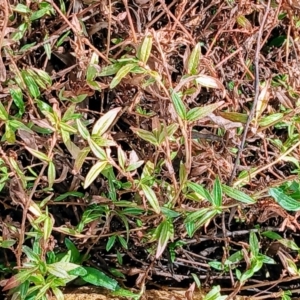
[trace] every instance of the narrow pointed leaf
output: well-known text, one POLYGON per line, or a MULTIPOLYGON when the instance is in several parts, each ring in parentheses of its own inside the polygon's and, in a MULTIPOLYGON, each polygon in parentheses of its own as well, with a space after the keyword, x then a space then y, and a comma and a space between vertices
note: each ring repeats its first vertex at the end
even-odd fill
POLYGON ((213 200, 209 192, 199 184, 197 184, 193 182, 188 182, 187 185, 190 188, 195 192, 197 193, 205 199, 209 201, 212 205, 213 204, 213 200))
POLYGON ((83 280, 91 284, 109 289, 114 291, 115 290, 116 290, 118 286, 118 282, 115 280, 109 277, 102 272, 94 268, 90 267, 84 267, 84 268, 87 272, 87 274, 86 275, 81 277, 83 280))
POLYGON ((121 109, 121 107, 117 107, 117 108, 112 109, 102 116, 95 124, 92 131, 92 135, 97 135, 102 136, 109 128, 113 123, 116 117, 120 111, 121 109))
POLYGON ((197 121, 207 116, 224 103, 225 102, 221 101, 220 102, 207 105, 203 107, 197 107, 190 110, 187 114, 187 118, 186 119, 191 122, 197 121))
POLYGON ((26 146, 25 147, 32 155, 41 160, 47 162, 49 161, 49 159, 47 155, 37 150, 30 148, 26 146))
POLYGON ((219 177, 217 177, 214 183, 213 190, 213 201, 215 206, 220 207, 222 204, 222 187, 220 182, 219 177))
POLYGON ((274 198, 277 203, 285 209, 289 211, 299 211, 300 209, 300 202, 285 194, 281 189, 277 188, 270 188, 269 191, 269 195, 274 198))
POLYGON ((104 150, 99 146, 98 145, 92 138, 89 138, 88 141, 90 147, 92 152, 93 152, 95 156, 101 160, 106 160, 106 154, 104 150))
POLYGON ((172 232, 174 231, 173 226, 173 225, 169 220, 165 220, 159 225, 158 232, 159 233, 158 244, 156 254, 156 259, 157 259, 161 256, 165 249, 171 236, 172 236, 172 232))
POLYGON ((130 127, 131 130, 144 140, 156 146, 158 146, 158 142, 155 136, 152 132, 148 131, 138 128, 130 127))
POLYGON ((228 196, 231 197, 231 198, 246 204, 253 204, 257 202, 252 198, 246 194, 234 188, 224 185, 222 185, 223 192, 228 196))
POLYGON ((121 68, 117 73, 113 79, 110 84, 110 88, 112 89, 118 85, 125 76, 127 76, 128 73, 136 67, 139 66, 135 63, 130 63, 132 64, 127 64, 122 67, 121 68))
POLYGON ((51 189, 53 185, 55 180, 56 175, 56 171, 54 163, 51 161, 50 160, 48 167, 48 184, 51 189))
POLYGON ((149 35, 144 38, 144 39, 141 46, 140 45, 139 50, 137 54, 137 58, 141 61, 145 63, 147 63, 149 57, 151 52, 152 46, 152 37, 153 36, 149 35))
POLYGON ((142 184, 141 185, 141 186, 146 198, 149 202, 151 206, 157 214, 160 214, 160 208, 158 200, 154 192, 148 185, 142 184))
POLYGON ((197 73, 198 67, 200 62, 201 52, 201 43, 197 43, 192 52, 188 60, 188 64, 187 69, 188 74, 192 75, 196 75, 197 73))
POLYGON ((187 116, 186 108, 178 92, 172 92, 171 96, 174 107, 177 114, 182 120, 184 120, 188 117, 187 116))
POLYGON ((87 175, 84 184, 84 189, 85 189, 90 186, 92 182, 96 179, 101 172, 106 167, 107 163, 107 161, 98 161, 90 170, 87 175))

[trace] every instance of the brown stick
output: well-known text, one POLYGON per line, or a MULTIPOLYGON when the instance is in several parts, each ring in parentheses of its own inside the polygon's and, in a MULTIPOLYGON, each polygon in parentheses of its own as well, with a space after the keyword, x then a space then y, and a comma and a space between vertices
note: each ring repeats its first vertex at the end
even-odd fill
POLYGON ((269 12, 271 0, 268 0, 268 3, 266 9, 258 34, 257 43, 254 62, 255 66, 255 79, 254 83, 255 91, 255 95, 253 103, 253 105, 249 114, 244 130, 241 143, 238 151, 237 155, 231 175, 227 185, 231 185, 236 173, 237 167, 239 163, 240 157, 243 151, 244 146, 246 139, 249 127, 254 115, 256 108, 259 96, 260 89, 259 86, 259 58, 261 46, 261 41, 264 29, 264 25, 266 21, 269 12))

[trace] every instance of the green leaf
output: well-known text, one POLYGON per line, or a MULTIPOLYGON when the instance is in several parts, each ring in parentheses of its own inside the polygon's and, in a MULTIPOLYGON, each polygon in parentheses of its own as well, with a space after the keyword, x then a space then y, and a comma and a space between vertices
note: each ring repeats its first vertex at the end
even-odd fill
POLYGON ((52 188, 53 185, 56 177, 56 171, 54 163, 51 161, 50 160, 48 167, 48 180, 49 188, 52 188))
POLYGON ((63 300, 65 299, 64 296, 63 292, 58 288, 54 286, 54 287, 52 286, 51 288, 54 295, 57 300, 63 300))
POLYGON ((36 68, 32 68, 32 69, 44 83, 48 86, 52 86, 52 80, 48 73, 41 69, 36 68))
POLYGON ((106 158, 106 154, 104 150, 105 149, 103 149, 99 146, 98 145, 92 138, 89 138, 88 141, 90 147, 92 152, 93 152, 95 156, 101 160, 106 160, 107 156, 106 158))
POLYGON ((271 231, 266 231, 261 234, 261 235, 269 238, 275 240, 281 240, 282 238, 278 233, 271 231))
POLYGON ((220 207, 222 204, 222 186, 220 182, 219 177, 217 177, 214 183, 213 190, 213 203, 216 207, 220 207))
POLYGON ((218 114, 222 117, 233 122, 239 122, 245 124, 247 122, 248 116, 249 115, 241 113, 235 112, 225 112, 219 111, 218 114))
POLYGON ((80 253, 73 242, 70 239, 66 238, 65 239, 65 244, 67 248, 70 252, 71 253, 71 257, 70 262, 75 263, 79 263, 80 255, 80 253))
POLYGON ((208 200, 212 205, 214 202, 214 201, 211 196, 209 192, 199 184, 194 183, 189 181, 188 183, 187 181, 187 186, 195 192, 201 196, 205 199, 208 200))
POLYGON ((46 43, 43 45, 46 55, 47 55, 47 59, 50 60, 51 58, 51 45, 50 43, 46 43))
POLYGON ((78 267, 69 271, 68 272, 69 275, 76 276, 76 277, 79 276, 84 276, 88 273, 87 272, 84 268, 85 267, 78 266, 78 267))
POLYGON ((112 109, 102 116, 95 124, 92 131, 92 135, 97 135, 102 136, 109 128, 113 123, 118 114, 121 110, 122 109, 121 107, 117 107, 117 108, 112 109))
POLYGON ((113 236, 110 236, 106 244, 106 251, 109 252, 115 243, 116 239, 116 235, 111 235, 113 236))
POLYGON ((221 296, 220 291, 220 286, 214 286, 210 291, 203 299, 204 300, 224 300, 228 297, 226 296, 221 296))
POLYGON ((117 237, 119 241, 123 248, 127 250, 128 249, 128 245, 126 241, 122 236, 118 235, 117 237))
POLYGON ((80 119, 76 119, 76 122, 78 130, 81 136, 86 140, 90 137, 89 131, 87 129, 80 119))
POLYGON ((154 192, 148 185, 142 184, 141 185, 141 186, 146 198, 149 202, 151 206, 157 214, 160 214, 160 208, 158 200, 154 192))
POLYGON ((126 172, 131 172, 137 169, 143 165, 144 163, 144 161, 140 160, 141 161, 134 162, 129 165, 126 169, 126 172))
POLYGON ((84 197, 84 194, 80 192, 76 191, 68 191, 70 192, 65 192, 67 193, 62 194, 54 199, 54 201, 61 201, 69 197, 82 198, 84 197))
POLYGON ((74 172, 78 174, 83 164, 84 163, 87 156, 90 151, 90 148, 88 147, 84 147, 86 148, 81 149, 78 154, 76 158, 75 157, 74 168, 74 172))
POLYGON ((241 282, 245 282, 248 279, 252 277, 254 273, 260 270, 263 265, 263 264, 262 260, 254 260, 253 265, 252 263, 250 269, 243 273, 240 279, 241 282))
POLYGON ((286 258, 287 268, 288 272, 292 275, 294 276, 299 275, 299 272, 296 264, 290 259, 286 258))
POLYGON ((281 189, 277 188, 270 188, 269 191, 269 195, 274 198, 277 203, 285 209, 289 211, 299 211, 300 209, 300 202, 292 198, 284 193, 281 189))
POLYGON ((101 172, 107 165, 108 162, 106 161, 98 161, 90 170, 87 175, 85 179, 84 185, 84 189, 85 189, 91 185, 91 184, 97 177, 101 172))
POLYGON ((110 89, 114 89, 129 72, 139 65, 135 63, 129 63, 120 68, 119 70, 113 79, 110 84, 110 89))
POLYGON ((121 146, 118 146, 117 152, 118 154, 118 161, 121 168, 123 170, 125 169, 125 165, 127 160, 126 154, 123 150, 121 146))
POLYGON ((258 123, 260 127, 264 127, 273 125, 281 121, 284 115, 283 113, 274 113, 274 114, 261 118, 258 123))
POLYGON ((202 208, 199 210, 189 214, 186 218, 184 222, 186 227, 186 229, 190 237, 192 237, 196 231, 208 222, 216 215, 220 212, 219 211, 210 207, 206 208, 202 208))
POLYGON ((171 94, 171 98, 176 112, 180 119, 185 120, 187 119, 187 113, 186 108, 182 100, 181 99, 180 94, 176 92, 172 92, 171 94))
POLYGON ((279 242, 286 247, 295 251, 298 251, 298 253, 300 249, 299 247, 293 240, 285 239, 279 239, 278 242, 279 242))
POLYGON ((137 58, 144 63, 147 63, 148 60, 151 52, 152 46, 152 37, 151 35, 147 35, 144 39, 141 46, 140 46, 137 54, 137 58))
POLYGON ((39 88, 37 84, 33 78, 33 77, 28 74, 28 72, 27 72, 23 70, 22 72, 21 70, 21 74, 25 83, 27 88, 28 88, 30 95, 34 98, 38 98, 40 96, 40 92, 39 88))
POLYGON ((49 162, 49 159, 47 155, 37 150, 30 148, 27 146, 25 146, 26 150, 30 152, 32 155, 41 160, 47 162, 49 162))
POLYGON ((70 133, 61 129, 61 135, 64 143, 66 147, 71 154, 74 159, 76 160, 79 154, 82 150, 73 143, 70 138, 70 133))
POLYGON ((70 30, 68 31, 61 36, 56 43, 56 47, 58 48, 59 47, 63 44, 70 33, 71 32, 70 30))
POLYGON ((246 204, 253 204, 257 202, 252 198, 246 194, 234 188, 230 187, 226 185, 222 185, 223 192, 228 196, 231 197, 231 198, 246 204))
POLYGON ((51 217, 47 216, 46 217, 44 221, 44 225, 43 232, 44 242, 46 243, 47 241, 50 237, 52 233, 54 223, 51 217))
POLYGON ((13 144, 14 144, 16 140, 15 133, 14 129, 12 128, 8 122, 5 125, 5 138, 8 143, 13 144))
POLYGON ((41 18, 45 15, 48 14, 49 10, 48 8, 43 8, 41 9, 36 11, 32 13, 30 17, 30 21, 34 21, 41 18))
MULTIPOLYGON (((15 89, 10 89, 9 91, 15 104, 19 109, 19 114, 21 117, 24 113, 25 111, 25 105, 23 99, 23 94, 21 89, 17 87, 13 88, 15 89)), ((1 115, 1 108, 0 111, 0 117, 2 120, 1 115)))
POLYGON ((117 281, 105 275, 105 274, 98 270, 94 268, 90 267, 84 267, 84 268, 87 272, 87 274, 86 275, 81 277, 83 280, 87 282, 96 286, 100 286, 108 289, 113 291, 117 289, 118 285, 117 281))
POLYGON ((198 121, 199 120, 207 116, 224 103, 225 102, 221 101, 220 102, 207 105, 203 107, 197 107, 192 109, 188 111, 186 119, 190 122, 198 121))
POLYGON ((47 271, 51 274, 59 278, 62 278, 67 280, 68 281, 69 281, 76 278, 78 276, 74 276, 67 273, 70 271, 76 269, 79 267, 78 265, 73 263, 60 261, 52 264, 48 264, 47 267, 47 271))
POLYGON ((14 9, 12 10, 22 14, 23 12, 23 14, 27 14, 31 13, 31 12, 30 8, 23 4, 19 3, 18 3, 16 7, 12 8, 14 9))
POLYGON ((33 262, 34 262, 38 263, 40 260, 39 256, 35 253, 34 253, 32 249, 31 249, 27 246, 26 245, 22 247, 22 250, 30 261, 33 262))
POLYGON ((16 243, 16 240, 3 240, 1 241, 0 239, 0 247, 3 248, 9 249, 11 247, 16 243))
POLYGON ((179 175, 179 181, 180 185, 182 185, 186 182, 183 182, 186 180, 187 176, 186 168, 185 164, 181 161, 180 160, 179 175))
POLYGON ((251 231, 250 230, 249 246, 250 244, 251 253, 256 257, 258 255, 260 247, 259 248, 259 243, 256 235, 255 232, 251 231))
POLYGON ((217 79, 211 76, 206 75, 202 74, 199 74, 196 79, 196 82, 202 86, 206 87, 207 88, 224 88, 221 82, 217 79))
POLYGON ((98 75, 99 77, 103 76, 107 77, 105 76, 110 76, 115 74, 120 70, 123 65, 124 67, 124 63, 114 63, 114 64, 106 66, 107 67, 104 67, 98 75))
POLYGON ((201 43, 197 43, 192 52, 188 60, 187 71, 188 74, 192 75, 196 75, 198 71, 198 67, 200 62, 201 52, 201 43))
POLYGON ((156 259, 157 259, 161 256, 165 249, 168 243, 169 239, 173 240, 174 231, 173 224, 167 219, 162 222, 161 223, 157 229, 158 240, 158 244, 156 254, 156 259))
POLYGON ((154 145, 154 146, 158 146, 159 145, 157 140, 155 136, 152 132, 148 131, 138 128, 130 127, 131 130, 141 138, 146 141, 154 145))
POLYGON ((2 103, 0 101, 0 119, 4 121, 8 120, 8 117, 9 115, 2 103))

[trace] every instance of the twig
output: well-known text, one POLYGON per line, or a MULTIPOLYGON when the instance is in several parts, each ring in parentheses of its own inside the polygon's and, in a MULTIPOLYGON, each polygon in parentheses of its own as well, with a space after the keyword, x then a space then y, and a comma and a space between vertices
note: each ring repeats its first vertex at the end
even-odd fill
MULTIPOLYGON (((294 145, 272 162, 267 165, 265 165, 249 174, 250 179, 257 175, 258 174, 266 169, 267 169, 274 165, 283 160, 285 156, 286 156, 293 151, 298 147, 300 146, 300 141, 299 141, 294 145)), ((242 183, 245 179, 246 178, 242 178, 235 182, 234 182, 233 186, 235 187, 242 183)))
POLYGON ((62 12, 59 8, 54 2, 53 0, 48 0, 49 3, 51 3, 57 12, 63 19, 72 30, 75 35, 79 38, 88 46, 100 57, 108 63, 110 64, 110 62, 107 57, 100 52, 97 48, 92 45, 88 39, 84 37, 80 34, 75 27, 62 12))
POLYGON ((164 1, 160 1, 162 5, 163 8, 170 17, 171 18, 175 21, 175 24, 178 24, 178 28, 179 26, 182 30, 189 38, 193 44, 194 46, 196 43, 196 41, 195 40, 188 31, 179 21, 169 9, 166 5, 164 1))
POLYGON ((132 32, 133 40, 134 43, 137 44, 137 39, 134 26, 132 20, 128 5, 128 1, 127 0, 123 0, 123 4, 124 4, 126 10, 127 16, 130 26, 132 32))
POLYGON ((108 21, 108 25, 107 42, 107 50, 106 55, 108 58, 110 49, 111 33, 112 13, 112 5, 111 0, 108 0, 109 12, 108 21))
MULTIPOLYGON (((159 14, 152 20, 146 25, 146 28, 149 28, 163 16, 166 12, 164 9, 160 14, 159 14)), ((167 7, 169 9, 177 3, 177 0, 173 0, 167 7)))
POLYGON ((5 66, 2 59, 1 51, 3 43, 6 30, 8 21, 8 4, 6 0, 3 1, 4 9, 4 18, 2 30, 0 34, 0 82, 4 82, 6 79, 6 71, 5 66))
POLYGON ((238 151, 237 155, 228 185, 231 185, 236 173, 237 167, 239 163, 240 157, 243 151, 244 146, 246 139, 249 127, 254 115, 256 108, 259 96, 260 89, 259 84, 259 58, 261 46, 261 41, 265 23, 267 19, 270 7, 271 0, 268 0, 268 2, 264 16, 258 33, 257 44, 255 55, 254 63, 255 67, 255 79, 254 83, 255 91, 255 95, 253 103, 253 105, 249 114, 244 130, 241 143, 238 151))

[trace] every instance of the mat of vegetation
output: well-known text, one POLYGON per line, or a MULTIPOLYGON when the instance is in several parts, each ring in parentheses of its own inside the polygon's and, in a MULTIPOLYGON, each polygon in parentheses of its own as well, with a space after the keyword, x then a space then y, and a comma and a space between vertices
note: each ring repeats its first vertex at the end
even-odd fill
POLYGON ((186 299, 191 300, 196 292, 204 299, 290 299, 300 293, 300 186, 299 181, 300 133, 300 72, 299 53, 300 6, 297 0, 228 0, 224 1, 160 0, 65 0, 1 0, 0 6, 0 283, 2 292, 14 299, 63 299, 63 286, 95 285, 107 289, 116 297, 143 298, 144 291, 151 289, 167 290, 184 289, 186 299))

